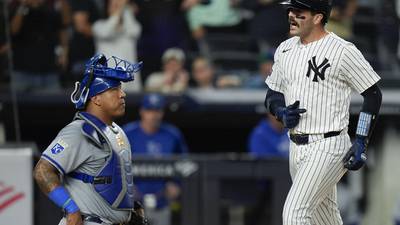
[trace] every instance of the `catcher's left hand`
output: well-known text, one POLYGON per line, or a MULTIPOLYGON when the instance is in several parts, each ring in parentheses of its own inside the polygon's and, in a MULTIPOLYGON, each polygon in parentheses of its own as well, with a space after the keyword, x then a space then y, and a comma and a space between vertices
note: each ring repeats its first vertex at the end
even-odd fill
POLYGON ((136 201, 135 200, 134 206, 134 210, 131 214, 131 217, 129 223, 126 225, 148 225, 148 221, 145 216, 143 207, 140 202, 136 201))

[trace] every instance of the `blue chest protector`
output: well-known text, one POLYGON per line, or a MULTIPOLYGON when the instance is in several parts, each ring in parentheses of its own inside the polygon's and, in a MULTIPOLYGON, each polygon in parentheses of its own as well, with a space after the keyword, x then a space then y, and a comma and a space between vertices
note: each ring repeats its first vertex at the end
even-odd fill
MULTIPOLYGON (((82 127, 83 134, 93 142, 96 146, 106 150, 108 145, 108 149, 111 149, 109 157, 103 167, 99 170, 95 176, 94 176, 79 172, 72 172, 67 175, 71 177, 93 185, 94 190, 114 209, 123 210, 131 210, 134 208, 133 187, 133 177, 129 153, 130 149, 123 149, 118 152, 113 150, 112 141, 106 135, 105 131, 110 128, 97 118, 90 114, 83 112, 79 112, 76 117, 85 121, 82 127)), ((121 129, 117 130, 122 133, 121 129)))

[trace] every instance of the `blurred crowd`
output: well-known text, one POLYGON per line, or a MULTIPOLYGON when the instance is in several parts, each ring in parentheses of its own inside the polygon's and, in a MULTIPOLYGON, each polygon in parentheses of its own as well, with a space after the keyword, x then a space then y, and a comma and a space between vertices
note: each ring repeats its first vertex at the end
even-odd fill
MULTIPOLYGON (((135 75, 135 82, 124 86, 125 92, 156 92, 169 95, 181 94, 190 89, 209 91, 224 89, 265 89, 264 79, 271 73, 275 49, 287 36, 288 25, 285 10, 274 0, 4 0, 0 4, 0 43, 0 89, 11 87, 20 92, 41 91, 57 91, 72 87, 75 80, 81 80, 86 60, 96 53, 103 53, 108 57, 113 56, 133 62, 144 61, 144 66, 140 74, 135 75)), ((396 0, 379 0, 379 7, 372 6, 357 0, 334 0, 331 16, 327 29, 347 40, 354 42, 378 71, 388 70, 397 73, 399 55, 397 49, 399 28, 400 6, 396 0)), ((157 156, 168 154, 186 154, 187 148, 183 135, 175 126, 163 122, 164 95, 145 95, 140 110, 140 120, 123 126, 128 136, 133 139, 135 152, 157 156)), ((256 157, 288 157, 288 141, 287 132, 273 116, 266 114, 249 135, 247 150, 256 157)), ((154 224, 170 221, 171 213, 180 194, 179 182, 156 181, 152 183, 140 181, 138 186, 141 199, 154 210, 154 224)), ((358 218, 351 224, 358 224, 358 218)))
MULTIPOLYGON (((113 55, 132 62, 143 61, 144 67, 141 73, 135 77, 136 81, 124 87, 127 92, 156 91, 168 94, 179 94, 190 88, 209 90, 227 88, 240 88, 253 89, 264 88, 264 78, 270 73, 274 50, 280 42, 286 39, 288 27, 285 10, 274 0, 84 0, 10 0, 2 2, 0 14, 1 23, 0 40, 0 82, 2 87, 8 87, 11 82, 17 91, 28 92, 34 90, 58 90, 70 87, 82 74, 85 61, 95 53, 103 53, 108 57, 113 55)), ((370 63, 379 70, 392 70, 397 68, 397 48, 398 18, 394 0, 387 0, 380 2, 382 10, 377 10, 357 0, 335 0, 327 29, 356 44, 365 54, 370 63), (376 25, 381 23, 386 26, 379 26, 380 32, 376 25)))

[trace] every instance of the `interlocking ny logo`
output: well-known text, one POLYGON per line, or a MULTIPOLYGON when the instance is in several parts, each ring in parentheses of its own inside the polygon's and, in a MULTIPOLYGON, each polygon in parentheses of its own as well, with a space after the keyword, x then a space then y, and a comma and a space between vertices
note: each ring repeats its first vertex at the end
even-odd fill
POLYGON ((324 80, 325 78, 325 70, 331 66, 328 62, 328 60, 326 57, 324 60, 321 64, 317 66, 316 61, 316 56, 313 56, 308 62, 308 70, 306 76, 309 78, 312 70, 314 73, 313 82, 318 82, 318 78, 319 76, 321 80, 324 80))

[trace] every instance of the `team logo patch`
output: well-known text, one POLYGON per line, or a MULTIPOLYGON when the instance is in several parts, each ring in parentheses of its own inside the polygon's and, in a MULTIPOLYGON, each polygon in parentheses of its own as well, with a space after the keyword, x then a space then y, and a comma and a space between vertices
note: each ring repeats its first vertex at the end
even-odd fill
POLYGON ((312 80, 314 82, 318 82, 318 77, 322 80, 326 79, 325 78, 325 70, 331 66, 328 59, 326 57, 320 65, 317 65, 316 60, 316 56, 313 56, 308 62, 308 68, 306 76, 309 77, 310 77, 311 73, 314 72, 314 76, 312 80))
POLYGON ((64 141, 60 140, 51 148, 52 155, 53 154, 57 154, 61 152, 67 148, 68 146, 64 141))

